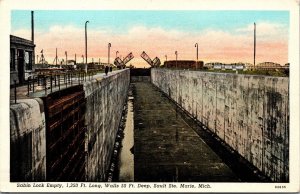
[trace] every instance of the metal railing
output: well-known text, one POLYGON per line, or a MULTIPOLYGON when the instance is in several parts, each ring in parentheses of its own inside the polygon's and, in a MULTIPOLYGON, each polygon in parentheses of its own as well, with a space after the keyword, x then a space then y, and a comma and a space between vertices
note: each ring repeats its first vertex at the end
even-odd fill
POLYGON ((32 93, 43 91, 46 96, 50 91, 51 94, 54 90, 54 89, 59 91, 64 88, 70 87, 71 86, 83 84, 87 79, 90 80, 94 77, 93 76, 97 74, 97 70, 91 70, 86 73, 82 71, 70 71, 62 72, 40 73, 33 75, 28 78, 27 85, 27 95, 28 97, 32 93))
MULTIPOLYGON (((94 79, 93 78, 93 76, 102 71, 96 70, 89 70, 86 74, 85 71, 76 70, 73 70, 69 71, 53 71, 41 72, 37 72, 32 75, 28 77, 26 84, 27 84, 27 94, 23 94, 28 97, 33 97, 34 95, 33 94, 38 92, 42 95, 46 95, 55 91, 59 91, 66 88, 77 85, 82 85, 85 81, 94 79)), ((17 103, 18 94, 17 93, 17 87, 19 87, 16 80, 14 80, 13 90, 14 96, 12 97, 15 104, 17 103)))

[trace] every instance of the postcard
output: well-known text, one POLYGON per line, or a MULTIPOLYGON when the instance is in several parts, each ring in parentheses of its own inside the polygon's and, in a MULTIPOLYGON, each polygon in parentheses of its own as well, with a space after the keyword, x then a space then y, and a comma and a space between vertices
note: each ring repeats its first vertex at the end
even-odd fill
POLYGON ((0 192, 194 192, 299 192, 299 10, 299 1, 293 0, 258 1, 234 0, 164 1, 159 0, 125 1, 92 0, 83 2, 69 0, 45 2, 30 0, 25 2, 2 0, 0 4, 1 22, 5 25, 1 30, 1 59, 2 69, 0 77, 1 103, 1 143, 0 192))

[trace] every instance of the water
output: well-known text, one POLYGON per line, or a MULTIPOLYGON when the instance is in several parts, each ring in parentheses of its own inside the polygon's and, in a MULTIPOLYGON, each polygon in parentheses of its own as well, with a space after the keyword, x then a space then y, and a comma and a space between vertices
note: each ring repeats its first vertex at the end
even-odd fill
POLYGON ((122 141, 122 148, 120 149, 119 166, 119 181, 128 182, 134 181, 134 154, 132 153, 134 144, 134 130, 133 109, 133 97, 129 95, 128 101, 128 105, 126 123, 124 131, 124 138, 122 141))

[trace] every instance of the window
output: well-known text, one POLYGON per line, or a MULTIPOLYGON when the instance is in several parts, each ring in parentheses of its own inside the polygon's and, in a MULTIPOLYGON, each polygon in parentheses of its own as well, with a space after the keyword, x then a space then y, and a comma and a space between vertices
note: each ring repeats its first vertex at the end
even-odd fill
POLYGON ((15 49, 10 49, 10 71, 15 71, 15 49))
POLYGON ((25 51, 25 66, 26 70, 32 70, 32 52, 30 51, 25 51))

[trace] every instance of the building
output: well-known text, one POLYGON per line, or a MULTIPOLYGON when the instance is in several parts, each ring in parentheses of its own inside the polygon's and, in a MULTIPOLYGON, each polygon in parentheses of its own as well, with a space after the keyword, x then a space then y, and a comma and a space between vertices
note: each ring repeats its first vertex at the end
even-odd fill
POLYGON ((245 70, 249 70, 254 68, 254 65, 250 63, 244 63, 245 70))
POLYGON ((275 70, 284 69, 284 67, 277 63, 271 62, 265 62, 257 64, 256 69, 267 70, 275 70))
POLYGON ((240 62, 238 63, 229 63, 229 64, 218 62, 209 62, 211 63, 207 63, 206 62, 205 67, 209 69, 226 70, 241 70, 245 69, 245 64, 240 62))
POLYGON ((168 60, 170 61, 165 61, 164 63, 164 67, 171 68, 175 68, 192 69, 196 69, 203 68, 203 63, 204 65, 203 61, 198 61, 198 62, 191 60, 168 60))
POLYGON ((32 73, 34 69, 33 68, 35 60, 35 55, 34 53, 35 49, 35 45, 33 41, 22 38, 16 36, 10 35, 10 85, 14 84, 14 80, 15 80, 17 84, 21 84, 25 82, 32 73))

